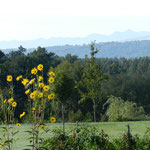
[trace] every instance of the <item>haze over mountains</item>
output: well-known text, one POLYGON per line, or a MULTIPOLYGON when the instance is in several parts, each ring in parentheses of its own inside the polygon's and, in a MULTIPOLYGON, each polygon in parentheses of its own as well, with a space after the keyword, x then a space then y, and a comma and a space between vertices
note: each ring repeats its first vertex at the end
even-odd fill
POLYGON ((110 35, 92 34, 84 38, 76 38, 78 37, 72 38, 68 38, 64 37, 60 38, 58 37, 46 39, 42 39, 23 41, 0 41, 0 49, 1 49, 6 53, 10 52, 12 50, 18 48, 21 44, 24 48, 28 48, 27 52, 31 52, 39 46, 44 47, 49 51, 51 51, 60 56, 64 56, 69 53, 69 54, 76 55, 80 57, 84 57, 86 54, 90 55, 90 49, 88 44, 92 41, 96 40, 96 47, 100 49, 101 49, 97 57, 124 57, 128 58, 135 57, 150 56, 150 32, 137 32, 130 30, 128 30, 124 32, 116 32, 110 35))
POLYGON ((92 41, 96 40, 96 42, 104 42, 119 41, 124 42, 122 41, 127 41, 144 40, 150 40, 150 32, 137 32, 130 30, 128 30, 124 32, 114 32, 113 34, 109 35, 96 34, 92 34, 86 37, 80 38, 82 37, 75 37, 71 38, 67 37, 54 37, 47 39, 42 38, 34 40, 19 41, 15 40, 9 41, 0 41, 0 49, 18 48, 19 45, 21 45, 26 48, 35 48, 39 46, 46 47, 50 46, 67 45, 65 44, 74 45, 81 45, 85 43, 86 44, 90 43, 92 41))

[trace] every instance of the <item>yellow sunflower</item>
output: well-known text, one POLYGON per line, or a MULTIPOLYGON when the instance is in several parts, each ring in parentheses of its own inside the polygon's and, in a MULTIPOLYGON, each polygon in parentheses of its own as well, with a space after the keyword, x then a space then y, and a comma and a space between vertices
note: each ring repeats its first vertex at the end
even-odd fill
POLYGON ((30 91, 30 89, 29 89, 25 91, 26 96, 30 91))
POLYGON ((30 83, 31 84, 33 84, 35 80, 34 79, 30 80, 29 84, 30 83))
POLYGON ((38 80, 40 83, 43 79, 42 75, 41 77, 40 75, 38 80))
POLYGON ((21 118, 27 113, 23 112, 24 113, 20 114, 20 118, 21 118))
POLYGON ((52 99, 50 100, 54 99, 55 95, 54 93, 50 93, 52 94, 48 95, 48 99, 52 99))
POLYGON ((30 94, 30 98, 33 99, 35 98, 36 94, 37 93, 33 92, 30 94))
POLYGON ((5 104, 7 100, 5 98, 4 103, 5 104))
POLYGON ((44 83, 39 83, 39 88, 43 88, 44 87, 44 83))
POLYGON ((48 87, 47 85, 43 87, 44 92, 45 91, 48 91, 49 89, 49 85, 48 87))
POLYGON ((34 67, 31 71, 31 75, 32 74, 36 75, 38 70, 35 68, 34 67))
POLYGON ((27 84, 28 82, 29 84, 29 80, 27 79, 23 79, 22 83, 25 87, 27 84))
POLYGON ((37 109, 33 107, 32 109, 32 113, 33 112, 37 109))
POLYGON ((37 67, 38 70, 41 71, 43 70, 43 65, 41 64, 40 63, 37 67))
POLYGON ((21 124, 19 123, 17 123, 16 126, 21 126, 21 124))
POLYGON ((53 76, 54 72, 52 72, 52 71, 48 73, 50 75, 48 76, 53 76))
POLYGON ((52 77, 51 77, 48 79, 49 83, 53 83, 54 82, 54 78, 52 77))
POLYGON ((21 75, 17 77, 16 80, 19 81, 22 77, 22 75, 21 75))
POLYGON ((12 104, 12 107, 16 107, 17 105, 16 101, 15 103, 14 101, 12 104))
POLYGON ((39 93, 38 96, 39 98, 43 98, 43 93, 39 93))
POLYGON ((40 129, 43 130, 45 129, 45 125, 40 125, 40 129))
POLYGON ((51 117, 50 120, 51 123, 55 123, 56 122, 56 118, 55 117, 51 117))
POLYGON ((11 82, 13 78, 11 77, 13 76, 9 75, 7 77, 7 81, 10 82, 11 82))
POLYGON ((12 103, 13 102, 13 98, 11 98, 7 100, 9 101, 7 102, 12 103))

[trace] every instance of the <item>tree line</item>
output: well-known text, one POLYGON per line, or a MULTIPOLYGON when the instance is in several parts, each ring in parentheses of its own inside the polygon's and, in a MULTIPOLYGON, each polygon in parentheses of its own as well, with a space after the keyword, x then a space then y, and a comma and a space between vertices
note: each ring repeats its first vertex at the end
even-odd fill
MULTIPOLYGON (((30 70, 39 64, 43 64, 44 68, 43 74, 45 79, 47 78, 47 72, 51 70, 55 72, 56 76, 54 90, 56 93, 56 102, 55 106, 53 110, 55 112, 57 120, 61 120, 62 112, 62 108, 64 112, 63 116, 64 120, 69 122, 82 121, 107 121, 142 120, 149 118, 150 108, 150 83, 149 85, 150 77, 150 58, 148 57, 134 58, 130 59, 122 58, 96 58, 97 51, 91 43, 91 57, 79 58, 75 55, 68 54, 64 57, 58 57, 55 53, 51 52, 47 52, 45 48, 39 47, 31 53, 26 54, 26 50, 24 47, 20 46, 17 51, 12 51, 8 54, 3 53, 5 52, 0 51, 0 88, 7 92, 7 85, 6 76, 10 74, 14 77, 21 75, 28 78, 30 75, 30 70), (122 113, 122 116, 117 115, 123 110, 126 113, 122 113), (131 115, 133 112, 137 112, 136 117, 134 114, 131 119, 131 115), (119 103, 121 105, 113 105, 119 103), (113 113, 114 117, 111 116, 113 113), (124 117, 123 115, 128 114, 124 117)), ((18 107, 16 112, 16 116, 21 113, 26 105, 27 98, 24 87, 15 80, 13 80, 14 87, 14 93, 16 101, 18 101, 18 107)), ((49 105, 47 110, 48 110, 45 114, 45 119, 47 119, 48 115, 51 111, 51 106, 49 105)), ((23 121, 27 121, 27 118, 23 121)))

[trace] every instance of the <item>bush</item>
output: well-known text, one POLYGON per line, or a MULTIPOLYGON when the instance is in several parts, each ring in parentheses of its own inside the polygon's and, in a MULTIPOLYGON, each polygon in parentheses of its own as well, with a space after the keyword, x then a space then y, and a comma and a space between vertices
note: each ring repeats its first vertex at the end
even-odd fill
POLYGON ((106 112, 106 116, 107 116, 109 121, 133 121, 142 120, 146 118, 145 115, 145 113, 143 107, 138 107, 136 103, 131 102, 122 100, 122 99, 117 97, 111 96, 110 96, 106 103, 105 102, 104 106, 108 104, 109 105, 106 112))
POLYGON ((78 110, 75 115, 75 121, 83 121, 84 117, 81 111, 82 110, 78 110))
POLYGON ((41 143, 41 147, 40 150, 150 150, 150 129, 148 129, 143 138, 141 138, 137 135, 133 136, 130 131, 130 127, 128 125, 128 130, 120 137, 116 139, 109 139, 109 136, 102 131, 104 130, 99 131, 92 125, 93 126, 88 126, 83 124, 79 126, 64 134, 63 133, 61 130, 57 129, 53 130, 54 134, 54 136, 50 138, 46 139, 41 143))
POLYGON ((90 112, 87 112, 85 117, 85 121, 88 122, 92 122, 93 118, 93 117, 90 112))
POLYGON ((108 135, 107 135, 103 132, 98 132, 95 127, 87 126, 88 125, 83 125, 79 127, 74 129, 71 134, 67 133, 64 134, 58 130, 57 133, 55 129, 54 135, 55 134, 52 138, 46 139, 48 140, 43 141, 41 148, 41 150, 45 150, 43 149, 50 150, 87 150, 107 150, 105 149, 111 150, 112 146, 113 146, 109 139, 108 135))
POLYGON ((132 136, 132 134, 127 132, 128 133, 123 134, 121 138, 117 139, 114 140, 113 143, 115 150, 150 150, 150 129, 148 129, 143 138, 140 138, 138 135, 132 136))

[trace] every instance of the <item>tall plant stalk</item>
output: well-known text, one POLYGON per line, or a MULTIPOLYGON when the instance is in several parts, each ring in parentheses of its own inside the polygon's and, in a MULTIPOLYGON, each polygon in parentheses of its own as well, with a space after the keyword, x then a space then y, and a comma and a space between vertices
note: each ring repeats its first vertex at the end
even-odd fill
POLYGON ((63 130, 63 134, 65 134, 65 126, 64 113, 64 104, 62 102, 62 118, 63 130))
POLYGON ((9 87, 7 91, 10 93, 8 95, 5 91, 4 93, 0 88, 0 102, 1 112, 3 113, 4 119, 3 117, 3 122, 4 126, 2 127, 3 131, 2 129, 2 134, 4 138, 3 137, 3 141, 0 141, 2 143, 2 142, 5 143, 1 145, 6 148, 4 149, 11 150, 13 149, 13 147, 15 139, 14 135, 18 133, 18 130, 16 133, 14 126, 14 122, 15 124, 14 120, 15 116, 14 117, 15 109, 16 105, 17 107, 17 103, 15 102, 13 96, 14 98, 13 91, 13 85, 12 81, 13 79, 11 75, 8 75, 6 81, 7 79, 8 84, 8 88, 9 87))
MULTIPOLYGON (((31 119, 32 125, 32 130, 30 131, 26 131, 31 135, 30 139, 32 139, 32 145, 29 146, 32 146, 32 150, 39 150, 40 146, 39 142, 40 140, 40 129, 43 130, 45 130, 44 118, 44 114, 47 103, 54 99, 54 93, 50 90, 51 88, 51 83, 53 83, 55 74, 52 72, 49 73, 49 76, 48 81, 46 84, 44 83, 43 72, 43 66, 44 65, 40 64, 39 65, 31 70, 32 78, 33 79, 23 79, 22 82, 24 85, 26 89, 25 93, 26 93, 29 99, 29 114, 31 119)), ((52 122, 56 122, 54 121, 52 120, 52 122)))

